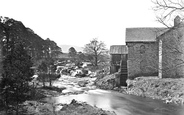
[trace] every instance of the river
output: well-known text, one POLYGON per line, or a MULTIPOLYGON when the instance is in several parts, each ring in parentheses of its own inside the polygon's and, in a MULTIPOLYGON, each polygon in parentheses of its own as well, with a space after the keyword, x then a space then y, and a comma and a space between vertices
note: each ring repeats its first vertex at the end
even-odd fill
POLYGON ((67 94, 55 97, 51 97, 46 99, 50 102, 58 104, 60 103, 64 104, 68 104, 74 99, 80 102, 85 102, 93 106, 104 109, 105 110, 113 111, 118 115, 184 115, 184 107, 178 105, 172 104, 167 104, 160 100, 159 100, 148 98, 141 97, 130 95, 125 94, 113 91, 110 91, 92 88, 92 86, 80 87, 77 85, 77 81, 76 78, 72 78, 68 77, 64 76, 66 77, 60 79, 56 82, 55 83, 56 86, 64 86, 64 85, 68 88, 63 92, 82 92, 79 94, 67 94))

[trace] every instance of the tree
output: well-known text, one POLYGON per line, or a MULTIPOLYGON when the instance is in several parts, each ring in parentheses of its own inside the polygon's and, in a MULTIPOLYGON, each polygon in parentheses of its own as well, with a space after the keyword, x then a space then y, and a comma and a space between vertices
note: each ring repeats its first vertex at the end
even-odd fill
POLYGON ((93 57, 94 62, 93 62, 95 66, 98 66, 98 64, 100 60, 100 58, 98 58, 106 52, 106 48, 104 42, 96 40, 98 39, 96 38, 93 39, 89 42, 91 43, 86 44, 84 48, 84 52, 88 55, 93 57))
POLYGON ((61 48, 59 46, 58 47, 56 43, 48 38, 44 41, 45 43, 45 44, 47 51, 47 57, 57 58, 59 54, 63 53, 62 52, 61 48))
POLYGON ((8 109, 9 105, 11 105, 15 106, 16 114, 18 115, 19 109, 19 103, 25 101, 28 96, 28 92, 30 91, 30 86, 29 88, 28 82, 32 80, 32 77, 34 73, 32 69, 31 68, 33 64, 31 60, 31 58, 27 53, 22 44, 17 44, 19 43, 15 44, 14 43, 14 48, 12 48, 9 52, 5 52, 7 53, 4 60, 3 61, 3 70, 1 87, 3 90, 2 89, 2 94, 6 108, 8 109))
POLYGON ((158 37, 159 45, 159 73, 161 73, 158 77, 162 78, 162 73, 163 71, 165 73, 167 77, 179 77, 184 76, 184 72, 183 74, 184 68, 184 59, 183 61, 184 51, 183 49, 184 45, 184 33, 183 35, 184 27, 183 20, 184 4, 183 0, 153 0, 154 5, 155 5, 153 9, 156 11, 157 15, 157 20, 168 28, 166 28, 167 31, 162 34, 162 35, 158 37), (171 23, 172 20, 174 20, 174 27, 171 23))
POLYGON ((49 57, 51 58, 48 57, 48 58, 43 59, 39 66, 38 65, 39 78, 41 78, 43 85, 44 88, 45 86, 45 82, 46 78, 49 79, 50 87, 52 84, 52 80, 53 78, 52 77, 56 74, 54 74, 57 68, 54 64, 54 62, 53 58, 49 57))
POLYGON ((57 57, 58 54, 62 53, 61 48, 57 46, 57 44, 53 41, 47 38, 46 40, 43 39, 35 33, 32 29, 25 27, 23 23, 21 21, 17 21, 13 19, 5 17, 0 17, 0 38, 2 41, 4 46, 8 47, 6 48, 10 47, 5 45, 7 45, 7 42, 12 42, 10 41, 17 42, 21 42, 23 46, 24 46, 28 53, 32 58, 36 62, 41 59, 48 57, 50 49, 51 49, 52 53, 51 56, 53 57, 57 57), (15 40, 12 40, 13 39, 15 40))
POLYGON ((74 47, 70 47, 69 50, 69 56, 71 57, 75 57, 77 53, 77 52, 74 47))
POLYGON ((75 61, 77 54, 77 52, 74 47, 70 47, 68 53, 69 51, 69 57, 74 61, 75 61))
POLYGON ((175 15, 180 15, 181 18, 181 16, 183 17, 182 13, 184 12, 184 4, 183 0, 152 0, 152 2, 153 2, 155 6, 154 5, 153 9, 156 13, 157 14, 156 18, 157 16, 157 21, 163 24, 164 25, 169 28, 173 26, 173 24, 171 24, 171 19, 173 19, 177 16, 175 15))

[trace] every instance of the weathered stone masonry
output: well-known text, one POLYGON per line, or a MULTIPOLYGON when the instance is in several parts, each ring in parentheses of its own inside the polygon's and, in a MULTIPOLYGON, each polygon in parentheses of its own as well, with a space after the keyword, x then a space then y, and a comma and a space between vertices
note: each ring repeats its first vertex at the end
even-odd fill
POLYGON ((161 30, 164 28, 127 28, 126 31, 126 44, 128 48, 128 76, 130 79, 133 78, 141 76, 158 76, 158 64, 159 60, 158 56, 159 50, 159 43, 156 38, 161 34, 161 30))
POLYGON ((156 42, 141 42, 137 43, 129 42, 127 43, 128 49, 128 74, 129 78, 132 78, 140 76, 153 76, 158 75, 158 43, 156 42))
POLYGON ((184 24, 181 20, 179 16, 177 16, 174 20, 174 26, 171 28, 127 28, 126 31, 126 44, 128 47, 128 77, 130 78, 134 78, 140 76, 151 76, 168 77, 184 77, 184 24))
POLYGON ((180 22, 174 22, 175 26, 166 32, 161 35, 161 36, 157 39, 162 40, 163 45, 162 46, 162 77, 183 77, 184 75, 184 24, 179 21, 178 17, 175 18, 178 20, 175 20, 180 22))

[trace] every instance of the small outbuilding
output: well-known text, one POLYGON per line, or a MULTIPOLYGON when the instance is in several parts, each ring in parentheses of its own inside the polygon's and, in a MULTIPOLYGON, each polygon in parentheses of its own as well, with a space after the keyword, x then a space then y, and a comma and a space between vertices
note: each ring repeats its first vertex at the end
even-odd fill
POLYGON ((122 85, 126 84, 127 76, 128 76, 127 67, 127 61, 128 53, 128 49, 126 45, 113 45, 111 46, 110 47, 110 51, 111 59, 110 74, 112 74, 116 72, 119 72, 120 74, 120 85, 122 85))

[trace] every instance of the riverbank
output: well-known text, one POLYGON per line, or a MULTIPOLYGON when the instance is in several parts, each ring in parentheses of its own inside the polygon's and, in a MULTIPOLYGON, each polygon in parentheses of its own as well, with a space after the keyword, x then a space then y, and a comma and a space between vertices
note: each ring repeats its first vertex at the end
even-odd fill
POLYGON ((149 78, 144 77, 140 77, 134 80, 128 82, 130 82, 129 86, 126 91, 129 94, 138 95, 136 96, 150 97, 154 99, 159 99, 163 100, 167 103, 172 103, 179 104, 183 105, 184 103, 184 78, 176 78, 178 79, 166 78, 160 79, 153 77, 147 77, 149 78))
POLYGON ((93 84, 95 79, 93 78, 88 77, 80 78, 63 75, 58 79, 59 80, 53 81, 53 87, 47 87, 38 89, 38 91, 36 91, 47 97, 44 97, 46 98, 36 101, 28 101, 24 103, 24 107, 29 113, 33 113, 33 115, 38 115, 36 114, 43 115, 68 115, 112 115, 116 115, 115 113, 103 110, 99 108, 95 107, 83 102, 78 102, 74 100, 73 100, 69 103, 65 104, 61 103, 56 103, 49 98, 56 97, 63 95, 76 95, 81 94, 90 89, 94 89, 94 85, 93 84))
MULTIPOLYGON (((74 100, 70 101, 66 103, 56 103, 55 101, 51 101, 51 98, 62 96, 66 96, 82 94, 90 90, 91 90, 95 89, 94 82, 95 78, 88 77, 80 78, 63 75, 58 79, 54 81, 53 82, 53 86, 50 87, 48 82, 46 87, 41 87, 42 83, 38 83, 39 85, 33 89, 32 96, 32 98, 19 105, 20 109, 19 110, 21 114, 28 115, 26 114, 37 115, 85 115, 117 115, 113 112, 107 111, 88 104, 83 102, 78 102, 74 100)), ((5 108, 1 110, 0 111, 0 115, 5 115, 5 108)), ((14 110, 12 110, 8 112, 13 115, 14 114, 15 114, 14 110)), ((68 100, 63 100, 66 101, 68 100)))
POLYGON ((149 97, 154 99, 158 99, 162 100, 166 103, 172 103, 184 105, 184 78, 175 78, 177 79, 167 78, 159 79, 156 77, 140 77, 133 80, 127 80, 128 87, 116 87, 115 80, 115 75, 113 74, 111 75, 105 76, 104 78, 98 79, 95 83, 98 88, 109 90, 115 90, 120 92, 123 93, 139 96, 145 97, 149 97))
POLYGON ((81 103, 76 101, 77 100, 72 100, 71 103, 67 104, 58 104, 46 102, 38 101, 27 101, 22 104, 22 108, 27 111, 24 114, 26 115, 28 114, 35 115, 116 115, 115 113, 107 111, 105 111, 96 107, 91 106, 85 103, 81 103))

